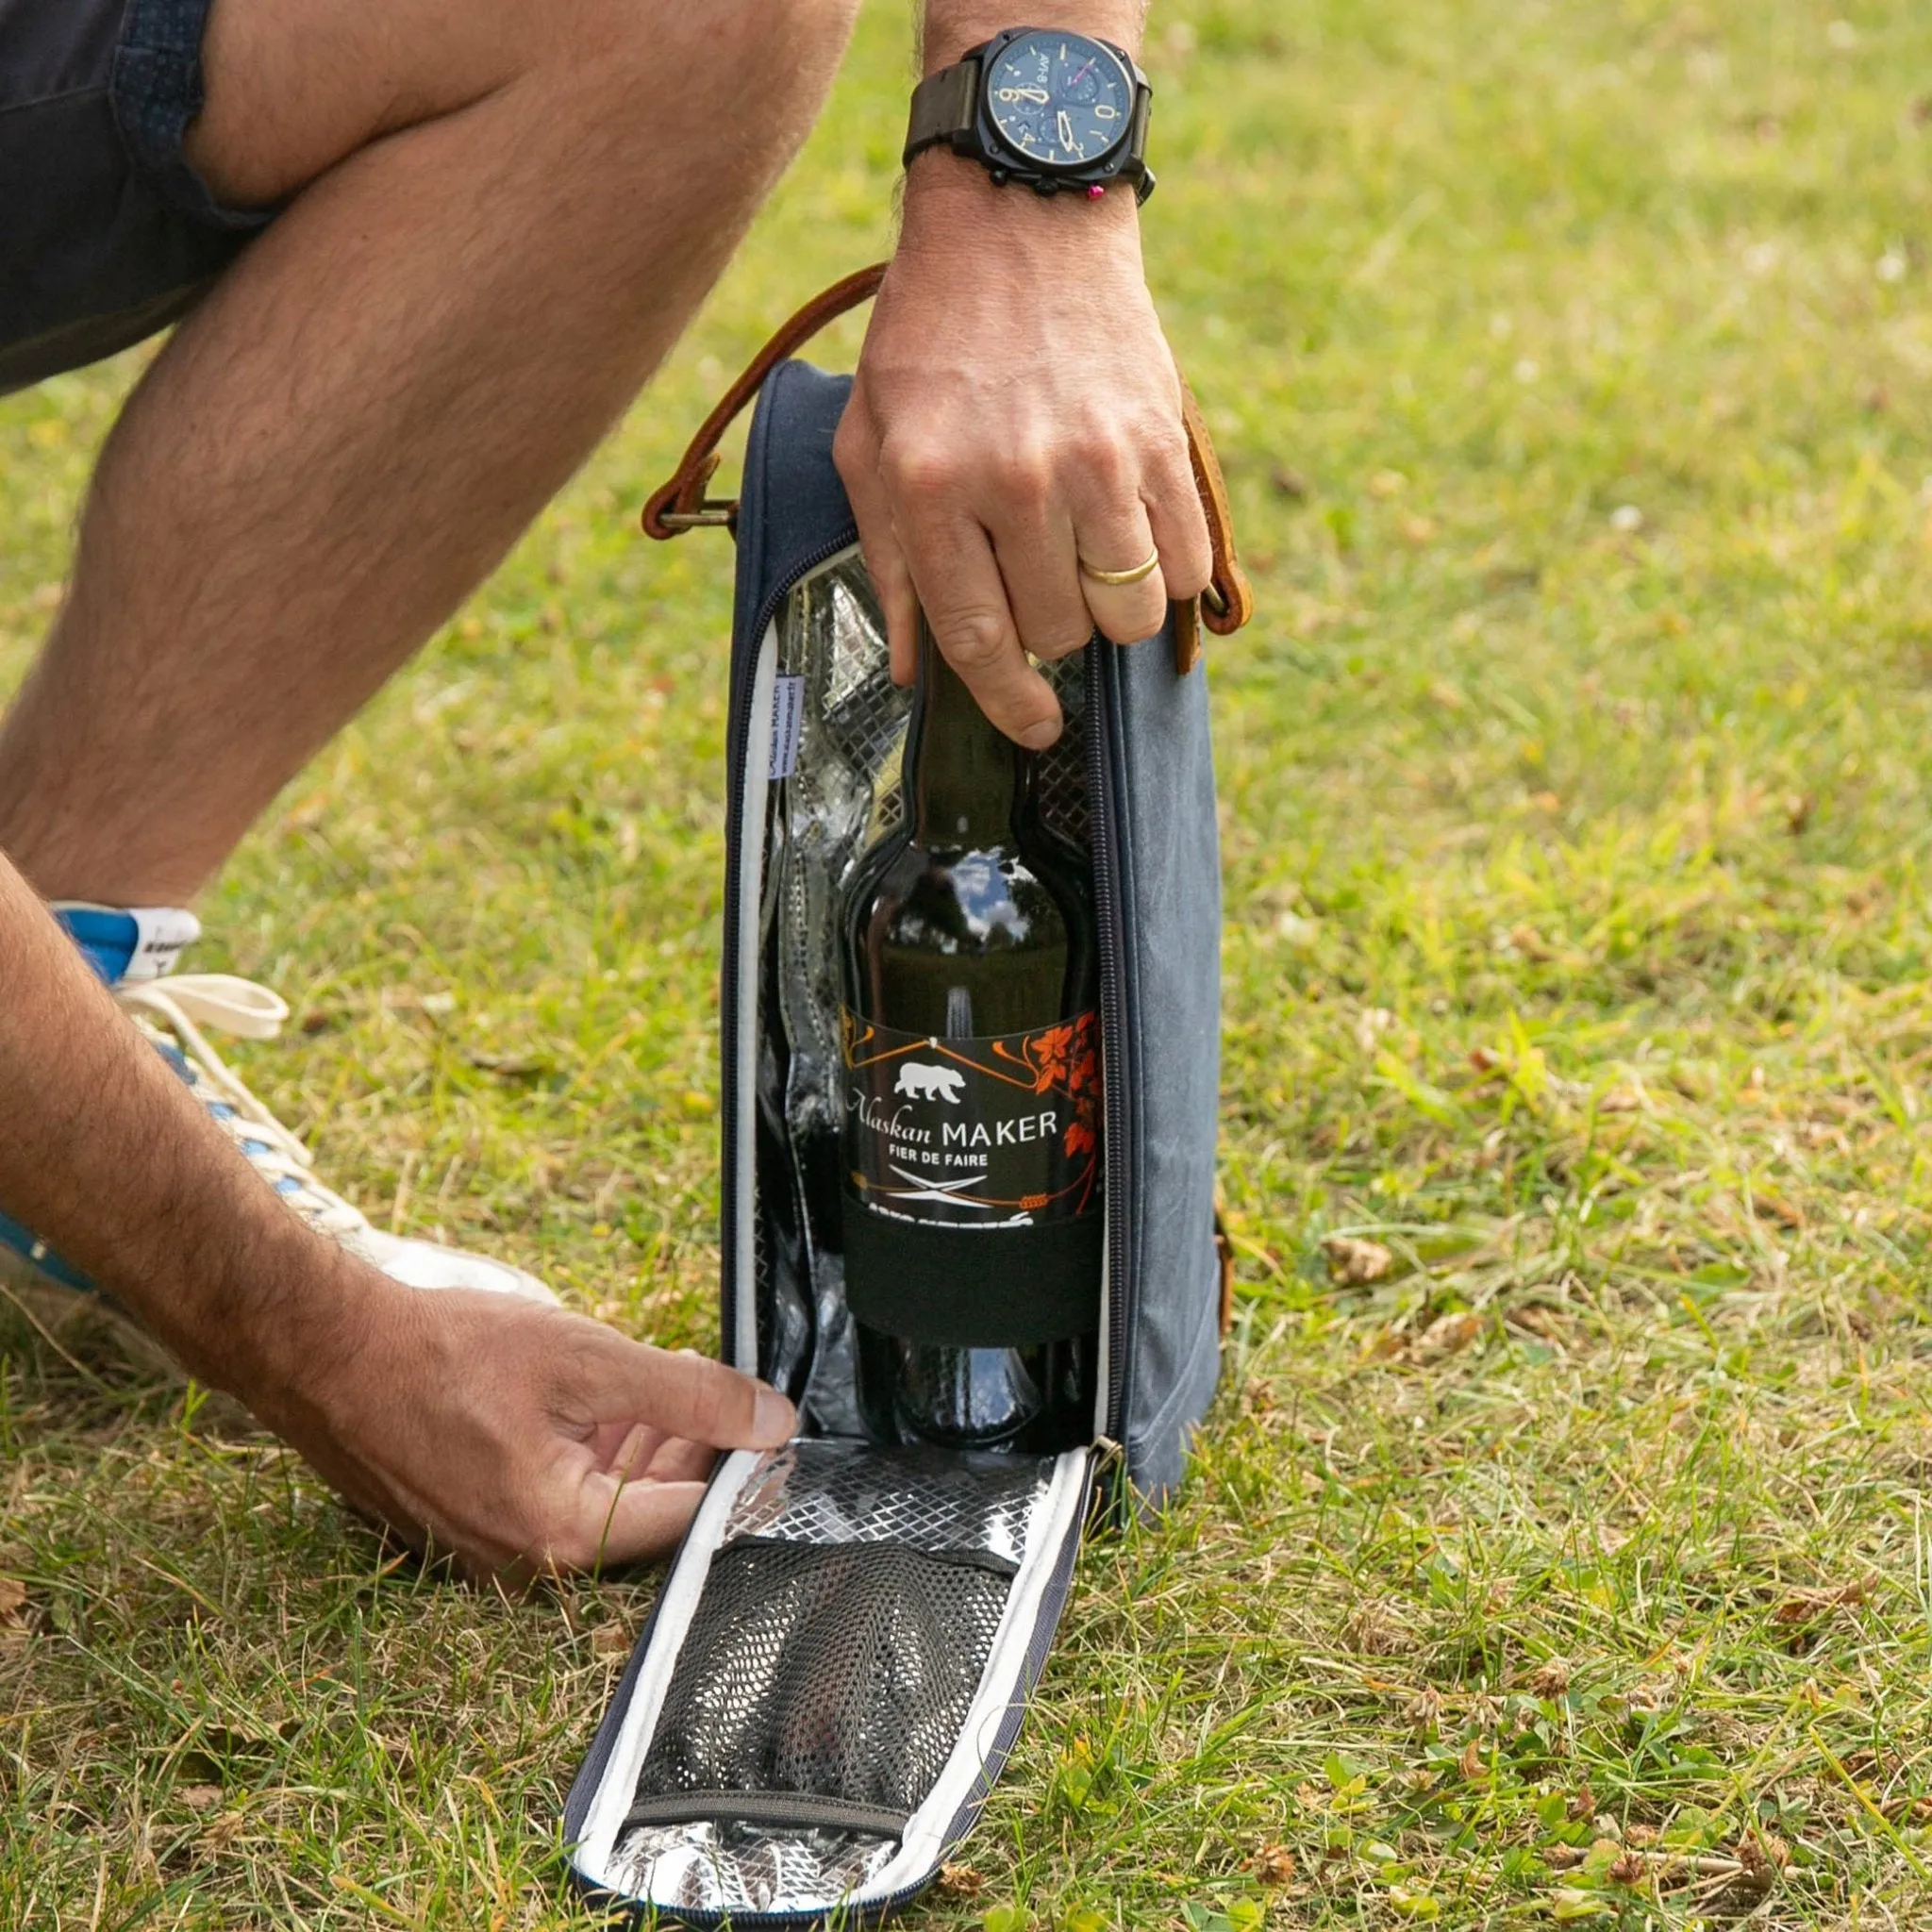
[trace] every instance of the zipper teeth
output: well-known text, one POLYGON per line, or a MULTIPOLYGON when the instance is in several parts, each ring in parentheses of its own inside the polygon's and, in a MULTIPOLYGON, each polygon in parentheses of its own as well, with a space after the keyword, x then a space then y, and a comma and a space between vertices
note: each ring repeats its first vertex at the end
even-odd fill
POLYGON ((1115 859, 1115 789, 1104 741, 1111 719, 1106 680, 1113 668, 1108 647, 1088 645, 1088 759, 1092 798, 1091 824, 1095 907, 1102 927, 1100 963, 1103 1064, 1103 1114, 1108 1183, 1106 1191, 1108 1313, 1107 1436, 1124 1441, 1129 1260, 1124 1188, 1129 1172, 1124 1066, 1121 955, 1124 941, 1115 859))
MULTIPOLYGON (((743 824, 744 788, 751 708, 757 683, 758 656, 766 631, 783 604, 808 576, 854 545, 856 530, 810 553, 762 603, 748 635, 754 640, 753 658, 728 723, 726 754, 727 808, 725 923, 721 948, 721 1247, 724 1257, 721 1281, 722 1359, 753 1371, 758 1365, 735 1359, 738 1278, 746 1258, 736 1252, 737 1156, 741 1099, 733 1077, 739 1042, 738 979, 741 961, 739 936, 743 912, 739 887, 743 840, 754 832, 743 824)), ((762 841, 762 825, 755 833, 762 841)))
POLYGON ((660 1589, 606 1709, 605 1715, 565 1799, 561 1819, 568 1838, 574 1840, 581 1834, 622 1728, 623 1718, 642 1671, 658 1624, 663 1596, 660 1589))

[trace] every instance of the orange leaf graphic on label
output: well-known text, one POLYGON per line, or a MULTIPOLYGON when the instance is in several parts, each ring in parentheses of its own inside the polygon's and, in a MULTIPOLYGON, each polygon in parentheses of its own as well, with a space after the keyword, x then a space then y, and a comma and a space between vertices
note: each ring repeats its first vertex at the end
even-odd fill
POLYGON ((1035 1091, 1045 1092, 1066 1074, 1069 1055, 1073 1045, 1074 1030, 1073 1024, 1063 1024, 1039 1033, 1028 1042, 1036 1072, 1035 1091))

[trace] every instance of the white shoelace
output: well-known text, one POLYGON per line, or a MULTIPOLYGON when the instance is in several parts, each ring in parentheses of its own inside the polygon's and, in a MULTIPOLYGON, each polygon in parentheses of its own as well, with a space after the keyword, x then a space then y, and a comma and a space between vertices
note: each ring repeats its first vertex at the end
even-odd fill
POLYGON ((363 1213, 314 1178, 312 1155, 300 1138, 280 1123, 224 1061, 201 1030, 204 1025, 242 1040, 270 1040, 277 1037, 290 1013, 287 1004, 270 989, 232 974, 185 974, 116 986, 114 995, 121 1008, 154 1033, 164 1028, 193 1071, 197 1085, 211 1091, 232 1112, 214 1116, 255 1168, 272 1183, 292 1179, 298 1186, 281 1191, 283 1198, 317 1229, 340 1238, 352 1237, 369 1224, 363 1213))

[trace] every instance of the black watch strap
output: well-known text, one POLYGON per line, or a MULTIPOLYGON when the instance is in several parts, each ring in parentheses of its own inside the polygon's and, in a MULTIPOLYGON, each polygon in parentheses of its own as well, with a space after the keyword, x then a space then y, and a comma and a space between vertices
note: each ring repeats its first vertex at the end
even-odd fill
POLYGON ((913 91, 907 138, 902 158, 902 166, 927 148, 971 134, 976 124, 981 67, 977 56, 972 55, 922 79, 913 91))
POLYGON ((958 62, 923 78, 914 89, 902 163, 908 166, 922 151, 943 144, 961 156, 974 157, 990 169, 996 184, 1020 179, 1044 194, 1084 188, 1091 196, 1100 196, 1115 179, 1131 183, 1137 203, 1143 203, 1153 192, 1156 177, 1143 159, 1152 95, 1149 84, 1123 49, 1100 42, 1132 75, 1136 94, 1126 142, 1110 150, 1094 171, 1033 169, 1020 155, 989 153, 981 125, 981 94, 986 62, 1024 30, 1014 30, 967 51, 958 62))

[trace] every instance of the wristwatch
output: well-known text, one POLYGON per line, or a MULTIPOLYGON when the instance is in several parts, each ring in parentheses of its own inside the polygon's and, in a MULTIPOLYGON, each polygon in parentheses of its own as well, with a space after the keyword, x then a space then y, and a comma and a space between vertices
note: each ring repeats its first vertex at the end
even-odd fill
POLYGON ((1156 182, 1143 158, 1153 92, 1146 77, 1124 49, 1082 34, 1052 28, 1020 27, 1003 31, 919 83, 913 93, 904 162, 941 143, 985 166, 995 183, 1020 182, 1047 196, 1068 189, 1097 199, 1116 181, 1132 182, 1137 202, 1145 202, 1156 182))

